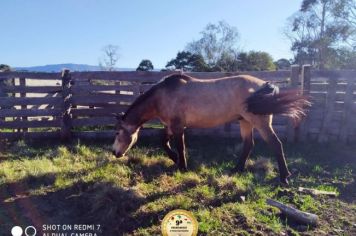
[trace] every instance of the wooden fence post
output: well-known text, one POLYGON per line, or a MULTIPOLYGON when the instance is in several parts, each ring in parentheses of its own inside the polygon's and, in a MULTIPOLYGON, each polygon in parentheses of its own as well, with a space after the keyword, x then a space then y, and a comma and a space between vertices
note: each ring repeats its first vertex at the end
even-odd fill
MULTIPOLYGON (((302 94, 308 97, 310 96, 311 78, 311 65, 307 64, 302 66, 301 79, 301 88, 302 94)), ((301 141, 305 141, 307 137, 308 133, 309 124, 308 121, 309 121, 308 116, 304 118, 300 126, 300 139, 301 141)))
POLYGON ((302 70, 302 90, 304 95, 309 96, 310 92, 310 90, 311 84, 310 86, 311 80, 311 65, 307 64, 308 65, 303 65, 302 70))
POLYGON ((349 133, 353 131, 353 125, 351 121, 352 115, 353 103, 353 99, 354 93, 353 95, 354 86, 352 81, 348 79, 344 101, 344 105, 345 105, 344 109, 343 120, 340 133, 340 140, 344 143, 349 143, 348 137, 349 133))
MULTIPOLYGON (((11 78, 10 81, 11 86, 15 86, 16 85, 15 80, 15 78, 11 78)), ((16 97, 16 93, 13 92, 11 95, 12 97, 16 97)), ((13 129, 14 133, 16 130, 16 132, 20 132, 20 129, 13 129)), ((12 117, 13 120, 17 120, 20 118, 14 117, 12 117)), ((15 106, 11 106, 13 107, 10 107, 10 109, 16 109, 15 106)))
POLYGON ((62 72, 62 95, 63 101, 61 127, 60 135, 62 140, 65 141, 70 139, 71 137, 71 130, 72 126, 71 117, 71 111, 70 113, 71 107, 71 95, 72 97, 71 90, 71 79, 70 70, 65 68, 62 72))
MULTIPOLYGON (((22 87, 26 87, 26 79, 24 77, 20 77, 19 80, 19 85, 22 87)), ((21 110, 25 110, 27 109, 27 105, 21 105, 21 110)), ((26 116, 22 116, 24 117, 21 117, 22 121, 27 121, 27 117, 26 116)), ((26 93, 20 93, 20 97, 26 97, 26 93)), ((23 128, 22 131, 24 132, 28 132, 28 128, 23 128)))
MULTIPOLYGON (((287 123, 287 141, 290 142, 296 142, 298 141, 299 127, 295 127, 294 123, 290 120, 288 120, 287 123)), ((293 89, 297 89, 299 85, 300 66, 298 65, 292 65, 291 68, 291 76, 290 74, 291 83, 290 87, 293 89)))
MULTIPOLYGON (((0 79, 0 100, 2 96, 3 97, 7 97, 7 93, 3 90, 5 90, 5 79, 1 78, 0 79)), ((4 121, 7 119, 4 117, 0 117, 0 121, 4 121)), ((0 111, 2 109, 6 109, 4 107, 0 107, 0 111)))

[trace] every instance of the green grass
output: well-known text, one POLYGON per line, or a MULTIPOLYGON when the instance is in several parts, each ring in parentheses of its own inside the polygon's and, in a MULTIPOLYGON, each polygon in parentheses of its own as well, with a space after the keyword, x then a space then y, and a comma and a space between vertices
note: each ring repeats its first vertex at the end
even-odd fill
POLYGON ((31 206, 45 219, 46 224, 57 224, 62 222, 103 224, 103 235, 160 235, 160 222, 169 211, 175 209, 185 209, 191 211, 199 221, 199 235, 317 235, 322 233, 331 234, 335 228, 341 228, 346 235, 351 235, 356 231, 353 227, 356 215, 354 175, 356 164, 353 146, 302 144, 285 146, 290 168, 294 174, 289 188, 279 187, 278 172, 273 156, 264 144, 258 143, 247 165, 247 172, 240 174, 232 173, 231 169, 236 161, 236 153, 240 148, 236 141, 231 139, 188 138, 189 172, 177 171, 172 161, 167 158, 160 147, 158 139, 143 139, 129 152, 127 157, 116 159, 111 155, 110 148, 111 143, 88 143, 78 141, 65 145, 54 143, 27 143, 23 141, 8 144, 0 154, 0 232, 8 232, 15 222, 26 224, 36 224, 29 214, 24 214, 26 207, 31 206), (266 198, 271 198, 305 211, 320 215, 321 224, 314 228, 303 227, 281 215, 279 210, 266 204, 266 198), (337 192, 339 196, 335 198, 305 194, 297 192, 298 186, 337 192), (342 150, 342 158, 337 154, 342 150))

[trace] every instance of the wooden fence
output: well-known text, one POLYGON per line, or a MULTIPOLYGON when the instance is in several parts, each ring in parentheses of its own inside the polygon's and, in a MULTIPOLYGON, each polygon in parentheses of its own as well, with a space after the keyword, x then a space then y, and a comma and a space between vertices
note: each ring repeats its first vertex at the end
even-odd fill
MULTIPOLYGON (((72 72, 65 70, 61 73, 0 72, 0 139, 9 139, 50 137, 66 139, 73 137, 86 138, 101 138, 114 136, 113 127, 115 123, 114 113, 125 112, 129 105, 141 94, 148 90, 152 85, 171 72, 72 72)), ((313 106, 308 116, 302 124, 296 128, 285 117, 275 116, 274 121, 274 126, 279 136, 290 141, 313 139, 321 142, 339 140, 343 142, 351 142, 356 140, 355 97, 356 83, 356 71, 311 71, 309 66, 292 66, 291 71, 255 72, 246 73, 275 83, 282 88, 299 88, 301 92, 311 96, 313 106)), ((210 129, 191 129, 187 131, 192 134, 219 134, 223 136, 239 136, 239 127, 237 123, 231 123, 223 126, 210 129)), ((208 79, 241 74, 240 73, 202 72, 187 73, 196 78, 208 79)), ((147 134, 156 133, 161 126, 158 121, 152 121, 144 126, 142 133, 147 134)))

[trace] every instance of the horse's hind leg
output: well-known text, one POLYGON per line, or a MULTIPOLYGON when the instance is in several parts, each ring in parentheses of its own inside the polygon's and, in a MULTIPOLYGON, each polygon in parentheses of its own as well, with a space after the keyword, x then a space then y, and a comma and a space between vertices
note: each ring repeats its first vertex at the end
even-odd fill
POLYGON ((169 133, 167 128, 166 126, 163 135, 162 143, 163 147, 167 154, 169 158, 175 162, 177 165, 178 159, 177 154, 173 151, 169 143, 173 135, 169 133))
POLYGON ((264 119, 258 120, 261 121, 265 121, 267 122, 257 122, 256 125, 255 125, 262 137, 274 151, 277 157, 277 159, 280 175, 280 179, 282 183, 288 184, 288 180, 287 179, 291 174, 288 169, 287 166, 284 154, 282 142, 280 140, 277 136, 273 129, 271 124, 272 120, 272 116, 271 115, 268 119, 268 120, 264 119))
POLYGON ((184 136, 184 132, 182 131, 183 132, 176 133, 174 136, 176 143, 176 145, 178 153, 178 165, 180 170, 185 171, 187 170, 187 163, 185 155, 185 149, 184 136))
POLYGON ((249 122, 245 120, 240 120, 240 131, 243 142, 243 148, 237 164, 234 169, 234 171, 241 172, 243 172, 245 168, 245 164, 249 156, 254 145, 253 134, 253 127, 250 122, 249 122))

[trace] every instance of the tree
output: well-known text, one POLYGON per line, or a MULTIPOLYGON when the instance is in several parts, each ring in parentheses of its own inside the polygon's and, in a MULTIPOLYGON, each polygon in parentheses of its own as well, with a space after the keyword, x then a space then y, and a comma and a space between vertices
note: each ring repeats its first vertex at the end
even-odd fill
MULTIPOLYGON (((3 88, 7 86, 14 86, 14 80, 10 79, 0 79, 0 97, 8 97, 13 95, 2 90, 2 88, 3 88)), ((5 64, 0 64, 0 73, 3 72, 8 72, 12 70, 11 67, 5 64)), ((5 109, 9 109, 13 106, 5 105, 4 105, 0 108, 5 109)), ((5 118, 0 118, 0 120, 5 120, 5 118)))
POLYGON ((247 53, 240 53, 237 58, 238 58, 238 69, 242 71, 256 71, 275 70, 275 67, 276 68, 273 62, 273 58, 266 52, 251 51, 247 53))
POLYGON ((202 71, 210 71, 209 67, 205 62, 202 56, 198 54, 192 54, 191 52, 185 51, 181 51, 183 52, 178 52, 176 58, 175 58, 171 60, 166 64, 166 68, 170 70, 180 69, 184 71, 195 71, 193 72, 202 71))
POLYGON ((290 68, 291 64, 291 63, 288 59, 282 58, 280 59, 275 62, 274 63, 275 66, 277 70, 288 70, 290 68))
POLYGON ((295 61, 300 64, 309 63, 318 68, 325 68, 327 64, 331 65, 328 61, 338 48, 343 47, 348 47, 350 51, 355 50, 356 46, 355 42, 356 26, 356 14, 355 12, 356 4, 354 0, 303 0, 299 11, 289 18, 289 19, 285 33, 292 43, 291 49, 295 55, 295 61))
POLYGON ((154 67, 151 61, 146 59, 145 59, 143 60, 142 60, 136 70, 137 71, 150 71, 154 69, 154 67))
POLYGON ((11 67, 5 64, 0 64, 0 72, 7 72, 12 70, 11 67))
POLYGON ((118 46, 110 44, 107 45, 102 48, 103 54, 102 60, 99 62, 99 66, 104 70, 109 71, 113 71, 115 70, 115 66, 119 58, 118 50, 119 48, 118 46))
POLYGON ((189 42, 185 49, 193 54, 201 55, 205 62, 211 69, 214 68, 226 71, 231 71, 236 69, 237 59, 237 46, 238 38, 239 34, 236 28, 223 21, 221 21, 216 24, 208 24, 205 28, 201 33, 201 38, 195 41, 189 42))
POLYGON ((229 51, 231 52, 226 52, 222 53, 221 57, 220 57, 212 71, 222 71, 231 72, 238 71, 238 57, 239 53, 236 51, 229 51))
POLYGON ((342 47, 337 49, 336 49, 331 52, 332 53, 329 57, 325 66, 328 68, 350 69, 356 69, 356 51, 346 47, 342 47))

